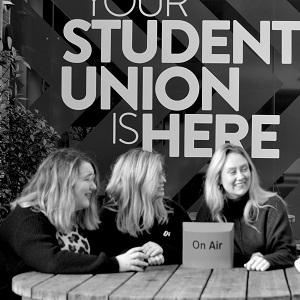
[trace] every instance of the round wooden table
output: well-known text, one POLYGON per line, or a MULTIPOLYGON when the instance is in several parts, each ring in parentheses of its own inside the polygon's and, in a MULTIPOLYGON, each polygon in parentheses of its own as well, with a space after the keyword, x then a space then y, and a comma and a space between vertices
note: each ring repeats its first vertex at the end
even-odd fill
POLYGON ((187 268, 177 265, 167 265, 163 266, 149 267, 143 272, 135 272, 96 275, 88 274, 65 275, 61 274, 47 274, 35 272, 29 272, 15 276, 12 281, 12 288, 15 293, 27 300, 32 299, 59 299, 72 300, 85 299, 102 300, 106 299, 113 300, 176 300, 215 299, 296 299, 300 299, 300 274, 294 267, 287 269, 262 272, 248 271, 244 268, 222 269, 209 269, 187 268))

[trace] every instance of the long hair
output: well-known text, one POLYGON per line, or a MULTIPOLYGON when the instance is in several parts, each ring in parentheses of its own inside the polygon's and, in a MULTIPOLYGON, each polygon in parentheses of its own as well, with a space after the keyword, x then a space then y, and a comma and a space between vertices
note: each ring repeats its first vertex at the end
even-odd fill
POLYGON ((249 199, 245 207, 243 215, 245 223, 252 227, 251 223, 257 221, 259 213, 259 209, 270 205, 264 205, 269 198, 277 194, 266 190, 261 187, 259 177, 256 169, 251 159, 247 153, 242 147, 229 143, 225 143, 214 153, 207 171, 204 189, 205 200, 211 212, 213 220, 220 222, 224 222, 224 216, 221 214, 224 207, 224 201, 227 201, 225 192, 221 185, 221 173, 227 157, 231 153, 237 153, 243 156, 247 160, 251 174, 251 178, 249 190, 249 199))
POLYGON ((121 232, 129 234, 136 237, 144 231, 149 232, 153 225, 155 220, 160 224, 168 222, 168 215, 171 211, 169 207, 165 205, 163 197, 157 198, 157 192, 161 178, 164 174, 163 166, 164 162, 162 155, 156 152, 150 152, 137 148, 130 150, 119 157, 113 166, 111 177, 107 186, 106 192, 110 199, 105 206, 109 209, 117 211, 116 221, 117 227, 121 232))
POLYGON ((30 207, 35 211, 43 213, 56 228, 59 231, 66 233, 70 232, 75 226, 79 226, 84 229, 92 230, 98 228, 98 224, 100 223, 97 210, 96 199, 99 187, 99 173, 96 165, 92 159, 86 154, 78 150, 67 148, 57 150, 48 156, 41 164, 36 172, 23 190, 19 198, 11 204, 12 210, 18 205, 22 207, 30 207), (84 161, 90 163, 94 170, 95 176, 94 180, 97 188, 91 195, 89 207, 80 211, 76 211, 76 202, 74 192, 74 186, 79 175, 79 168, 84 161))

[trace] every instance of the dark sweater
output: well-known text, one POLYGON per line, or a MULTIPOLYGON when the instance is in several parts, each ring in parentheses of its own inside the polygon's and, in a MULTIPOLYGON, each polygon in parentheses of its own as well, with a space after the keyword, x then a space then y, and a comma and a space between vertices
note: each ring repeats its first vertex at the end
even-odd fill
POLYGON ((38 271, 46 273, 60 273, 64 274, 75 273, 99 273, 118 272, 119 266, 116 258, 109 258, 103 253, 95 253, 91 247, 91 255, 87 254, 83 254, 66 251, 61 251, 55 236, 56 228, 52 225, 44 214, 40 213, 34 212, 29 208, 22 208, 17 206, 11 213, 2 223, 0 227, 0 294, 3 299, 12 299, 11 284, 12 277, 18 274, 29 271, 38 271))
MULTIPOLYGON (((224 207, 223 214, 226 218, 228 222, 234 222, 234 267, 242 267, 248 261, 253 253, 260 252, 270 264, 270 269, 276 269, 289 267, 293 266, 297 256, 296 248, 291 227, 289 223, 288 216, 284 203, 276 195, 264 203, 273 206, 260 209, 258 220, 254 223, 255 229, 246 224, 243 219, 243 214, 244 208, 249 198, 244 198, 238 201, 228 201, 224 207)), ((202 205, 198 211, 196 221, 201 222, 212 222, 212 217, 205 201, 203 201, 202 205)))
POLYGON ((167 205, 173 209, 173 213, 169 214, 169 222, 166 224, 159 224, 156 220, 149 233, 145 232, 137 237, 130 236, 129 234, 120 232, 117 228, 116 223, 116 217, 117 213, 106 208, 101 207, 100 214, 100 219, 102 222, 100 226, 100 230, 96 233, 97 238, 89 239, 92 242, 99 242, 98 248, 99 246, 108 256, 114 256, 125 252, 134 247, 141 246, 150 241, 157 243, 163 248, 163 253, 166 264, 181 263, 182 259, 182 222, 189 222, 191 221, 186 211, 177 203, 171 200, 165 200, 167 205))

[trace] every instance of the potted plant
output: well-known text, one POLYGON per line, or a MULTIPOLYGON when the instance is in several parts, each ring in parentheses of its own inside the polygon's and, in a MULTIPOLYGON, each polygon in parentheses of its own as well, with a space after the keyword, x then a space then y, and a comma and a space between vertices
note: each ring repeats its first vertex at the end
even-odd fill
POLYGON ((22 63, 29 67, 22 57, 17 54, 16 51, 0 51, 0 64, 2 67, 2 74, 0 78, 0 224, 10 211, 10 202, 14 200, 21 192, 30 177, 34 174, 42 160, 55 149, 56 142, 60 137, 53 127, 49 126, 45 118, 36 111, 31 111, 25 108, 18 100, 18 94, 14 95, 14 79, 21 75, 17 67, 17 63, 22 63))

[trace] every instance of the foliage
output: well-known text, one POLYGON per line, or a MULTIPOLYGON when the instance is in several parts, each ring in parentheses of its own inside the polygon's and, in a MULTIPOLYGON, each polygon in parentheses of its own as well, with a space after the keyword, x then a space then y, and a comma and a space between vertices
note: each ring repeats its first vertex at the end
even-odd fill
POLYGON ((42 115, 37 111, 31 112, 18 102, 18 97, 13 95, 13 87, 12 83, 19 73, 16 67, 16 62, 21 61, 20 57, 13 54, 9 54, 10 51, 2 51, 0 54, 0 63, 3 67, 2 76, 0 83, 0 174, 0 223, 6 217, 10 210, 10 202, 16 198, 21 192, 30 177, 34 174, 42 160, 55 149, 55 142, 60 138, 56 131, 50 126, 42 115), (12 79, 8 80, 4 73, 11 67, 10 75, 12 79))
POLYGON ((22 56, 18 55, 17 51, 15 50, 10 51, 6 50, 0 52, 0 66, 2 67, 2 71, 0 79, 0 109, 3 109, 6 104, 8 100, 15 100, 15 96, 13 96, 14 88, 14 80, 18 77, 22 75, 19 69, 19 65, 20 63, 24 65, 29 68, 31 67, 27 63, 22 56))
POLYGON ((79 126, 70 126, 68 132, 69 138, 76 141, 82 141, 93 129, 93 127, 79 126))

